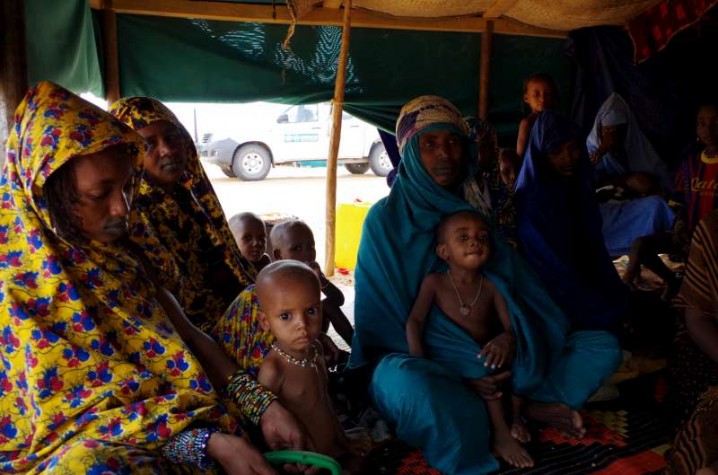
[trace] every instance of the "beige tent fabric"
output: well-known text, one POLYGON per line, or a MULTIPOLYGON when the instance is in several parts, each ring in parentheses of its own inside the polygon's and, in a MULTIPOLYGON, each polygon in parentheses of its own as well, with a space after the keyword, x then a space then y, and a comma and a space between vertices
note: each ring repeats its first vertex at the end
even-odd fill
POLYGON ((404 17, 440 17, 463 16, 476 16, 485 10, 494 0, 472 0, 458 1, 434 0, 353 0, 353 6, 357 8, 362 8, 395 16, 404 17))
MULTIPOLYGON (((378 13, 399 17, 430 18, 453 17, 482 17, 484 12, 496 7, 503 11, 498 17, 532 26, 561 31, 567 31, 583 27, 602 25, 624 25, 630 20, 661 0, 466 0, 462 1, 432 0, 353 0, 353 7, 369 10, 378 13)), ((288 0, 296 11, 298 19, 313 8, 321 8, 317 0, 288 0)), ((341 2, 337 0, 324 0, 324 4, 331 4, 335 6, 341 2)))
POLYGON ((530 25, 550 29, 571 30, 583 27, 603 25, 623 25, 633 18, 660 1, 661 0, 563 0, 559 1, 533 0, 519 0, 505 13, 505 17, 530 25))

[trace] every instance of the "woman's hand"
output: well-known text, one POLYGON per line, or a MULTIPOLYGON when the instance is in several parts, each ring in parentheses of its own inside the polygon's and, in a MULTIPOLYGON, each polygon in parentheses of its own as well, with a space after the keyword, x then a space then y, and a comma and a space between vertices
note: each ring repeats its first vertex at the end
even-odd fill
MULTIPOLYGON (((299 450, 316 451, 313 442, 307 435, 303 427, 290 412, 285 409, 277 400, 270 404, 262 415, 260 420, 260 424, 263 435, 268 446, 273 450, 299 450)), ((319 470, 309 469, 300 465, 285 464, 282 468, 285 472, 294 473, 304 473, 308 475, 316 473, 319 470)))
POLYGON ((509 332, 504 332, 485 344, 478 356, 480 359, 485 358, 484 366, 489 367, 493 369, 502 367, 512 362, 515 349, 515 338, 513 334, 509 332))
POLYGON ((278 475, 278 472, 267 462, 259 451, 243 438, 232 435, 215 432, 210 437, 207 443, 207 454, 213 459, 220 464, 227 474, 232 475, 278 475))
POLYGON ((277 400, 270 404, 262 415, 260 421, 260 426, 264 437, 269 447, 273 450, 291 449, 302 450, 314 450, 312 442, 307 436, 303 428, 291 413, 284 408, 277 400))
POLYGON ((492 400, 500 398, 504 395, 500 390, 502 383, 511 377, 511 372, 507 371, 490 376, 489 376, 476 380, 467 380, 467 382, 484 400, 492 400))

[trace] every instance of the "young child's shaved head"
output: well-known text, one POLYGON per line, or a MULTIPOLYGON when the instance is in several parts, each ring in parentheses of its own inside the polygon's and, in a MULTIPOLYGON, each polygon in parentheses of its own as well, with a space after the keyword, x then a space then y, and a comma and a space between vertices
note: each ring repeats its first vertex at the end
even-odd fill
POLYGON ((273 250, 273 260, 292 259, 307 263, 315 262, 316 258, 316 252, 314 236, 312 230, 306 223, 300 220, 290 220, 278 224, 274 226, 270 233, 270 240, 273 250))
POLYGON ((301 220, 294 219, 292 220, 284 221, 274 225, 270 233, 270 242, 273 248, 279 248, 283 246, 285 237, 287 233, 296 229, 308 230, 311 234, 311 230, 305 222, 301 220))
POLYGON ((260 308, 263 308, 263 302, 268 302, 274 292, 281 292, 281 283, 289 281, 294 281, 311 282, 315 288, 317 296, 321 293, 321 287, 316 273, 307 265, 301 262, 293 260, 282 260, 271 263, 266 267, 257 275, 255 289, 260 308))
POLYGON ((262 219, 254 213, 250 212, 243 212, 235 215, 229 220, 230 226, 233 222, 238 224, 252 221, 255 222, 263 223, 262 219))

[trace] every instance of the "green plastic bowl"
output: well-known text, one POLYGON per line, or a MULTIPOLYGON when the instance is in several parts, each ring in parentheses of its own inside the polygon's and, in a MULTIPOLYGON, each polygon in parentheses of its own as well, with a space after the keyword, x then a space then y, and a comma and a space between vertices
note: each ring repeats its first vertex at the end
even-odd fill
POLYGON ((341 466, 337 461, 330 457, 314 452, 294 450, 281 450, 269 452, 264 454, 265 459, 272 465, 279 465, 287 463, 291 464, 296 463, 305 465, 329 470, 332 475, 341 475, 341 466))

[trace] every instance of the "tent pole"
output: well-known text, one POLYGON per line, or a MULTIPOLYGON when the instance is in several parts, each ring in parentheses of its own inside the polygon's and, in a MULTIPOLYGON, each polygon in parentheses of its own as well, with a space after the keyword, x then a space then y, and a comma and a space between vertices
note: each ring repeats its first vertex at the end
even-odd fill
POLYGON ((24 0, 3 0, 0 4, 0 168, 4 164, 5 156, 5 144, 13 125, 15 110, 23 98, 28 86, 25 47, 24 0))
POLYGON ((346 77, 346 68, 350 41, 351 19, 352 0, 344 0, 344 8, 341 47, 335 84, 332 111, 332 133, 330 139, 329 151, 327 163, 326 198, 326 231, 325 262, 324 271, 327 276, 333 276, 335 265, 335 243, 336 209, 337 167, 342 121, 342 116, 344 100, 344 89, 346 77))
POLYGON ((480 65, 479 103, 479 110, 478 117, 483 120, 487 120, 489 107, 488 101, 490 84, 491 62, 493 31, 494 24, 493 20, 488 20, 486 24, 486 30, 481 34, 480 65))
POLYGON ((105 88, 105 98, 109 105, 117 101, 120 97, 119 62, 118 51, 117 24, 116 12, 113 8, 112 0, 103 0, 102 5, 102 16, 104 55, 105 68, 104 72, 105 88))

